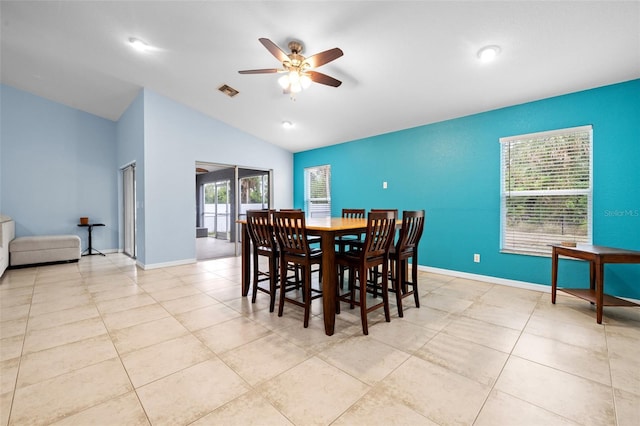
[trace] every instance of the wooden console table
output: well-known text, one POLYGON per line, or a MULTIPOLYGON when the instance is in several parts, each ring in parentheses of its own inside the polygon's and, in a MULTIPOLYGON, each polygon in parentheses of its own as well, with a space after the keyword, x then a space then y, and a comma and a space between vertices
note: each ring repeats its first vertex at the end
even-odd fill
POLYGON ((560 245, 552 245, 552 284, 551 299, 554 305, 556 301, 556 291, 559 290, 588 301, 596 305, 597 317, 597 323, 602 324, 603 306, 640 306, 636 303, 604 294, 604 263, 640 263, 640 251, 634 251, 616 248, 579 244, 575 247, 560 245), (590 263, 590 289, 570 288, 557 288, 558 259, 560 255, 587 261, 590 263))

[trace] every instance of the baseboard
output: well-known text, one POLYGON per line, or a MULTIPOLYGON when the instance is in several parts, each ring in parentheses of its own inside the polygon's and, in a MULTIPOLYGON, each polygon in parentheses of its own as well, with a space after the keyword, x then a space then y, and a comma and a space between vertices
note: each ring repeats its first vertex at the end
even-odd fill
POLYGON ((100 251, 106 254, 118 253, 122 252, 118 249, 107 249, 103 250, 101 249, 100 251))
MULTIPOLYGON (((484 282, 501 285, 548 293, 551 293, 551 285, 537 284, 495 277, 469 273, 459 271, 443 269, 432 267, 418 265, 418 270, 443 275, 474 280, 484 282)), ((640 299, 636 299, 624 297, 616 296, 621 299, 640 304, 640 299)))
POLYGON ((196 259, 185 259, 183 260, 175 261, 162 263, 150 264, 144 264, 137 260, 136 261, 136 265, 142 269, 145 270, 157 269, 161 268, 177 266, 196 263, 196 259))
POLYGON ((442 275, 457 277, 495 284, 531 290, 548 293, 552 292, 550 285, 537 284, 495 277, 444 269, 419 265, 418 269, 422 271, 434 273, 442 275))

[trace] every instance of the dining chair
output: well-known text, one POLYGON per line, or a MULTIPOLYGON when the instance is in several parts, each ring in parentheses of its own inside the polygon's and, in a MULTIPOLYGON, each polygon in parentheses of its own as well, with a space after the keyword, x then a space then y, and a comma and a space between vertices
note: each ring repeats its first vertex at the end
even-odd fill
MULTIPOLYGON (((381 273, 379 267, 375 267, 377 268, 373 268, 369 271, 370 275, 370 281, 378 281, 380 273, 381 273)), ((398 219, 398 209, 371 209, 370 212, 392 212, 397 223, 398 219)), ((378 297, 377 287, 375 287, 373 294, 374 298, 378 297)), ((394 248, 395 243, 395 239, 391 244, 390 250, 394 248)))
MULTIPOLYGON (((310 244, 316 244, 320 245, 321 243, 321 237, 313 235, 308 235, 307 238, 310 244)), ((301 209, 281 209, 279 210, 285 212, 289 212, 293 211, 298 212, 302 211, 303 213, 305 212, 301 209)))
POLYGON ((395 219, 392 212, 370 212, 368 215, 366 235, 362 246, 344 253, 336 254, 335 261, 339 271, 341 265, 356 273, 349 274, 348 291, 342 295, 338 286, 336 286, 336 295, 338 303, 335 310, 339 313, 339 302, 349 303, 351 310, 355 306, 359 306, 362 325, 363 334, 368 335, 368 326, 367 315, 374 310, 383 307, 386 322, 390 321, 388 290, 389 250, 395 238, 395 219), (367 293, 379 287, 382 295, 382 301, 367 307, 367 293), (378 275, 376 281, 367 280, 367 272, 379 266, 382 268, 382 273, 378 275), (356 290, 358 291, 360 297, 356 300, 356 290))
POLYGON ((418 211, 403 211, 402 216, 402 222, 397 243, 390 248, 389 258, 390 260, 390 271, 391 291, 395 293, 398 312, 399 317, 403 317, 403 312, 402 299, 413 294, 416 307, 420 308, 418 285, 418 246, 423 232, 425 217, 425 210, 418 211), (411 259, 411 279, 408 278, 409 259, 411 259), (409 285, 411 288, 410 292, 408 289, 409 285))
POLYGON ((393 213, 395 219, 397 220, 398 218, 398 209, 372 209, 369 211, 374 212, 389 212, 393 213))
MULTIPOLYGON (((307 239, 310 245, 314 245, 313 248, 320 249, 321 243, 321 237, 314 235, 307 235, 307 239)), ((289 270, 295 271, 295 279, 299 289, 301 281, 299 277, 299 266, 295 265, 289 265, 289 270)), ((280 209, 280 211, 285 212, 303 212, 306 218, 306 213, 301 209, 280 209)), ((316 269, 311 272, 320 272, 320 278, 321 276, 321 268, 316 269)))
MULTIPOLYGON (((357 244, 362 244, 362 235, 359 233, 355 234, 349 234, 336 237, 335 242, 338 248, 338 253, 344 253, 357 244)), ((352 209, 346 208, 342 210, 342 218, 353 218, 364 219, 366 215, 365 209, 352 209)), ((345 268, 340 266, 339 277, 339 282, 340 288, 344 288, 344 274, 345 268)))
MULTIPOLYGON (((282 316, 285 301, 304 308, 304 327, 308 328, 312 300, 322 297, 322 288, 315 289, 312 285, 312 266, 318 264, 321 272, 322 256, 322 250, 311 247, 306 231, 305 214, 301 211, 280 211, 273 213, 273 224, 280 251, 280 275, 285 278, 287 269, 291 265, 301 269, 302 293, 302 302, 298 298, 288 297, 287 293, 297 289, 289 287, 281 282, 278 316, 282 316)), ((319 287, 322 279, 318 279, 319 287)))
POLYGON ((270 214, 268 210, 249 210, 246 214, 247 225, 250 238, 253 246, 252 257, 253 261, 252 298, 252 303, 255 303, 258 291, 264 292, 270 296, 270 312, 274 312, 276 291, 279 286, 278 260, 279 254, 270 222, 270 214), (267 268, 263 269, 260 264, 260 256, 267 258, 267 268), (260 286, 260 282, 269 281, 268 288, 260 286))

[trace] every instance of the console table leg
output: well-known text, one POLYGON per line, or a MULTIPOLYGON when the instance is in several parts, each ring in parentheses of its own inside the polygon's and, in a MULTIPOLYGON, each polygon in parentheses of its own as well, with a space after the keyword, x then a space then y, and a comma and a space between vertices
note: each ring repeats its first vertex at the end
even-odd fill
POLYGON ((604 264, 597 259, 594 266, 595 272, 596 307, 597 315, 597 323, 600 324, 602 323, 603 310, 604 288, 603 281, 604 283, 604 264))
POLYGON ((556 303, 557 282, 558 262, 558 255, 557 251, 554 246, 552 249, 552 275, 551 280, 552 284, 551 297, 552 304, 556 303))

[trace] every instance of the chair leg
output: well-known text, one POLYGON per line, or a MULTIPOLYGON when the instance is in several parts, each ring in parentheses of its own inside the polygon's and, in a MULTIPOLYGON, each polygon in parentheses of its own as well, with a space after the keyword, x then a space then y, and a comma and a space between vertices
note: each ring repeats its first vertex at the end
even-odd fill
MULTIPOLYGON (((339 283, 339 287, 340 289, 344 289, 344 279, 345 269, 346 269, 344 265, 338 265, 338 279, 337 283, 339 283)), ((344 243, 340 243, 339 246, 338 250, 338 254, 342 254, 345 253, 346 247, 345 249, 344 243)))
POLYGON ((402 294, 403 293, 402 288, 402 284, 404 280, 404 272, 403 274, 404 269, 402 265, 403 261, 399 260, 395 268, 395 274, 394 278, 395 278, 392 282, 393 288, 396 296, 396 300, 398 312, 398 317, 403 317, 402 294))
POLYGON ((270 292, 270 312, 273 312, 275 307, 276 292, 278 277, 278 269, 277 259, 275 256, 271 256, 269 260, 270 268, 269 276, 270 292))
POLYGON ((279 318, 283 315, 283 311, 285 299, 286 286, 287 276, 287 263, 284 259, 280 259, 280 296, 278 314, 279 318))
POLYGON ((366 301, 367 277, 366 273, 368 272, 364 268, 360 268, 359 276, 360 288, 360 308, 362 327, 364 335, 368 335, 367 310, 366 301))
POLYGON ((383 268, 382 281, 382 290, 383 306, 385 317, 386 322, 390 322, 390 310, 389 306, 388 285, 388 266, 384 264, 383 268))
POLYGON ((412 261, 412 274, 413 286, 412 284, 414 295, 414 299, 416 307, 419 308, 420 306, 419 298, 418 283, 418 271, 417 256, 415 256, 412 261))
POLYGON ((300 269, 299 265, 296 264, 294 267, 295 269, 295 280, 297 284, 297 288, 299 289, 301 288, 300 281, 299 269, 300 269))
POLYGON ((255 303, 257 296, 258 287, 259 273, 259 259, 257 253, 254 252, 253 259, 253 278, 252 299, 252 303, 255 303))
POLYGON ((370 272, 370 279, 373 284, 373 297, 376 298, 378 297, 378 293, 377 282, 379 274, 378 267, 375 267, 370 269, 369 274, 370 272))
POLYGON ((350 296, 350 309, 354 309, 354 305, 353 301, 355 300, 355 277, 356 275, 355 268, 351 267, 349 271, 349 283, 348 281, 350 296))
MULTIPOLYGON (((341 286, 336 285, 335 298, 335 310, 336 314, 340 314, 340 298, 339 300, 340 294, 340 289, 343 287, 341 286)), ((337 274, 336 275, 336 279, 339 279, 341 265, 339 265, 336 270, 337 274)), ((323 290, 324 292, 324 287, 323 290)))
POLYGON ((302 266, 304 279, 303 283, 304 305, 304 328, 308 327, 310 315, 311 305, 311 265, 302 266))

